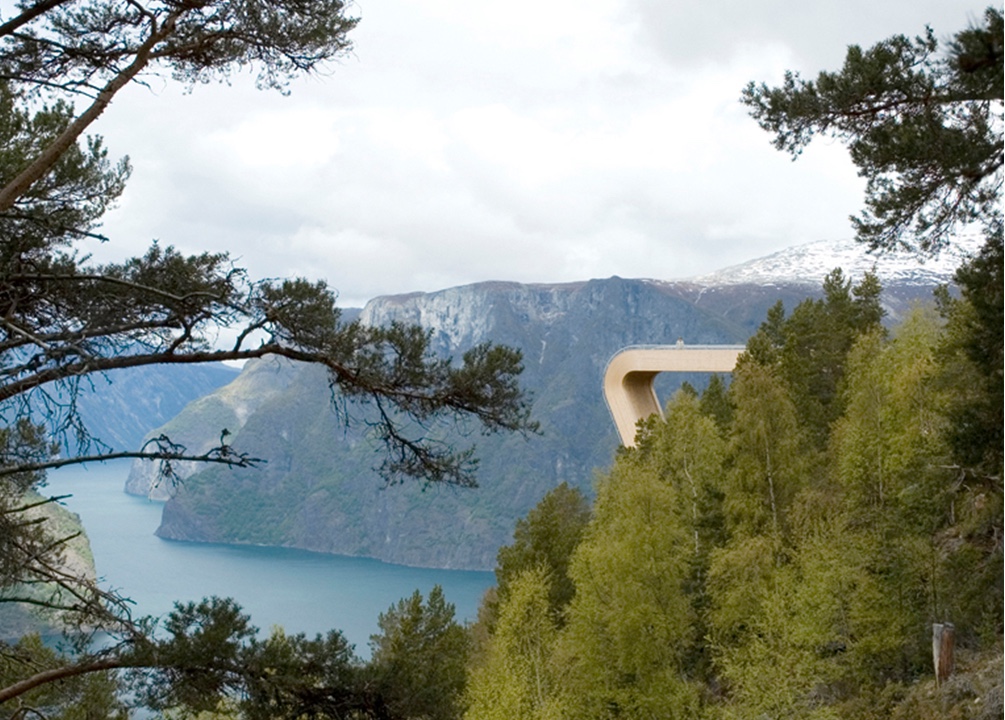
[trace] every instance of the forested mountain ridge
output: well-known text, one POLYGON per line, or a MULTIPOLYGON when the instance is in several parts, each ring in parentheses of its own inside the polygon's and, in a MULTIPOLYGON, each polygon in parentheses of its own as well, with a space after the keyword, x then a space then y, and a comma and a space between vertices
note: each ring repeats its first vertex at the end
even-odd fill
MULTIPOLYGON (((435 351, 455 357, 476 343, 487 340, 520 348, 524 355, 523 383, 534 395, 534 416, 543 423, 540 437, 498 436, 479 438, 479 490, 411 486, 386 488, 372 470, 376 458, 363 424, 340 429, 323 373, 267 359, 249 363, 238 382, 195 402, 162 430, 197 450, 200 443, 216 443, 225 428, 236 450, 269 460, 257 470, 206 469, 188 479, 165 508, 160 534, 169 538, 201 541, 275 544, 425 566, 486 569, 493 565, 497 548, 508 540, 514 524, 550 489, 564 482, 590 493, 596 470, 609 466, 618 442, 600 391, 602 374, 610 356, 626 345, 683 341, 690 344, 743 343, 778 299, 789 308, 821 287, 815 274, 789 262, 794 282, 759 284, 610 279, 551 285, 492 282, 440 291, 376 298, 363 310, 362 319, 367 324, 418 323, 431 332, 435 351), (242 403, 248 411, 241 418, 233 409, 242 403)), ((882 299, 890 314, 899 315, 913 300, 931 298, 932 278, 914 279, 898 277, 887 285, 882 299)), ((128 491, 147 493, 153 468, 134 466, 128 491)), ((665 380, 660 394, 666 398, 679 378, 665 380)), ((883 259, 863 261, 883 275, 883 259)), ((952 270, 947 266, 940 278, 948 281, 952 270)), ((153 492, 163 498, 163 486, 153 492)))

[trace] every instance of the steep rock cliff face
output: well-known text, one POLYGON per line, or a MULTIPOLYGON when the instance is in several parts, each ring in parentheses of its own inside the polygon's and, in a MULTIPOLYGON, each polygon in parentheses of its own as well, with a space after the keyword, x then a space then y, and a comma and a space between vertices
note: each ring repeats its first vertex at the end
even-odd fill
MULTIPOLYGON (((626 345, 663 343, 740 344, 758 327, 770 305, 781 299, 788 308, 819 290, 819 278, 808 274, 796 282, 740 282, 734 280, 674 283, 616 278, 558 285, 527 285, 499 282, 375 299, 361 313, 362 322, 380 325, 394 320, 420 324, 431 331, 437 352, 456 357, 473 344, 487 340, 520 348, 524 356, 523 384, 533 395, 533 412, 543 428, 541 436, 455 436, 457 443, 478 442, 480 488, 471 490, 411 485, 386 487, 371 469, 379 463, 379 448, 367 438, 365 422, 345 422, 334 410, 323 370, 314 367, 273 365, 269 373, 250 363, 238 382, 193 404, 166 427, 172 437, 217 440, 223 426, 231 431, 235 448, 269 460, 259 469, 234 471, 218 467, 204 468, 186 480, 164 507, 160 537, 211 542, 270 544, 376 558, 395 563, 452 568, 488 569, 493 566, 497 548, 510 540, 514 524, 552 487, 565 481, 590 493, 595 470, 608 466, 618 443, 601 391, 601 377, 611 356, 626 345)), ((932 282, 893 282, 883 297, 894 315, 916 298, 931 297, 932 282)), ((704 377, 661 377, 658 391, 665 399, 684 378, 700 386, 704 377)), ((145 493, 150 477, 131 486, 132 491, 145 493)), ((366 408, 350 408, 352 416, 366 408)))

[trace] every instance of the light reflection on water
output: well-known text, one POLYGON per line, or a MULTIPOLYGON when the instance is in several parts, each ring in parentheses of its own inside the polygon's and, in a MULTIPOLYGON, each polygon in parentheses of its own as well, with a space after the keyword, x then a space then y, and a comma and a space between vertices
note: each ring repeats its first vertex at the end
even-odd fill
POLYGON ((161 504, 125 494, 122 490, 129 467, 125 462, 84 467, 71 467, 50 473, 46 495, 73 493, 63 504, 81 517, 91 543, 97 569, 105 587, 114 588, 135 602, 135 615, 163 615, 178 601, 194 601, 208 596, 233 597, 251 617, 253 623, 264 631, 279 624, 289 633, 320 634, 334 628, 341 630, 362 657, 369 656, 368 637, 377 631, 377 615, 418 588, 426 596, 435 583, 443 586, 446 599, 456 606, 458 620, 474 620, 482 593, 495 582, 493 573, 412 568, 363 559, 278 548, 206 544, 162 540, 153 534, 160 522, 161 504))

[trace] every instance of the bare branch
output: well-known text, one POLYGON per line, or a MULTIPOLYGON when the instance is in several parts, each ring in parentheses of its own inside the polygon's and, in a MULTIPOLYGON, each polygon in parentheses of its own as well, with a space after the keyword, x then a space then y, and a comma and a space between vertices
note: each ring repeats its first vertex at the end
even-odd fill
POLYGON ((91 660, 43 671, 21 681, 4 688, 0 689, 0 705, 45 684, 86 674, 116 669, 143 666, 128 661, 120 657, 113 657, 95 660, 91 660))
POLYGON ((0 477, 26 472, 55 469, 72 465, 100 462, 105 462, 122 459, 140 459, 175 462, 184 461, 227 465, 234 467, 254 467, 267 461, 260 458, 249 457, 245 454, 237 453, 229 446, 224 445, 201 454, 128 451, 64 458, 41 462, 25 463, 10 467, 0 467, 0 477))
POLYGON ((179 303, 183 303, 196 299, 205 299, 218 301, 222 298, 217 294, 206 292, 195 292, 184 295, 177 295, 153 286, 136 283, 125 279, 107 275, 90 274, 57 275, 51 274, 16 274, 8 276, 10 282, 27 282, 31 281, 50 282, 90 282, 120 286, 136 290, 179 303))
POLYGON ((20 14, 12 18, 0 26, 0 37, 4 37, 9 35, 41 15, 54 9, 71 0, 42 0, 42 1, 25 10, 20 14))
POLYGON ((12 514, 24 512, 33 508, 43 506, 69 498, 72 495, 61 495, 57 496, 51 496, 40 500, 36 502, 31 503, 18 507, 0 511, 0 515, 12 514))

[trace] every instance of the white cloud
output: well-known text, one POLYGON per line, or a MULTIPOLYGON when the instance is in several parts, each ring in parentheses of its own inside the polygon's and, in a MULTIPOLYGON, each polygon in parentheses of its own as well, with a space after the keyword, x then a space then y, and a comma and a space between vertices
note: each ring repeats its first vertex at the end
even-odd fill
POLYGON ((967 9, 924 0, 865 4, 756 0, 740 3, 667 3, 650 0, 544 0, 525 9, 499 0, 388 0, 361 3, 362 22, 355 32, 356 50, 327 77, 297 82, 290 97, 254 91, 246 77, 226 86, 198 87, 188 96, 167 82, 152 93, 136 86, 121 94, 100 124, 113 151, 124 149, 134 157, 135 173, 119 208, 107 219, 114 246, 97 248, 99 254, 123 253, 155 237, 191 252, 229 250, 256 276, 295 274, 327 278, 351 305, 378 294, 428 290, 481 280, 566 281, 613 275, 673 278, 706 272, 801 242, 850 236, 847 216, 860 208, 862 185, 840 144, 815 142, 796 164, 774 149, 737 100, 748 80, 776 81, 788 67, 819 69, 840 62, 848 42, 872 42, 893 32, 916 33, 928 19, 947 35, 967 21, 967 9))
POLYGON ((279 168, 309 169, 328 163, 339 149, 339 140, 334 128, 338 118, 336 112, 313 108, 292 107, 258 114, 243 120, 233 127, 216 129, 207 134, 200 142, 211 162, 232 163, 239 169, 256 169, 279 168))

